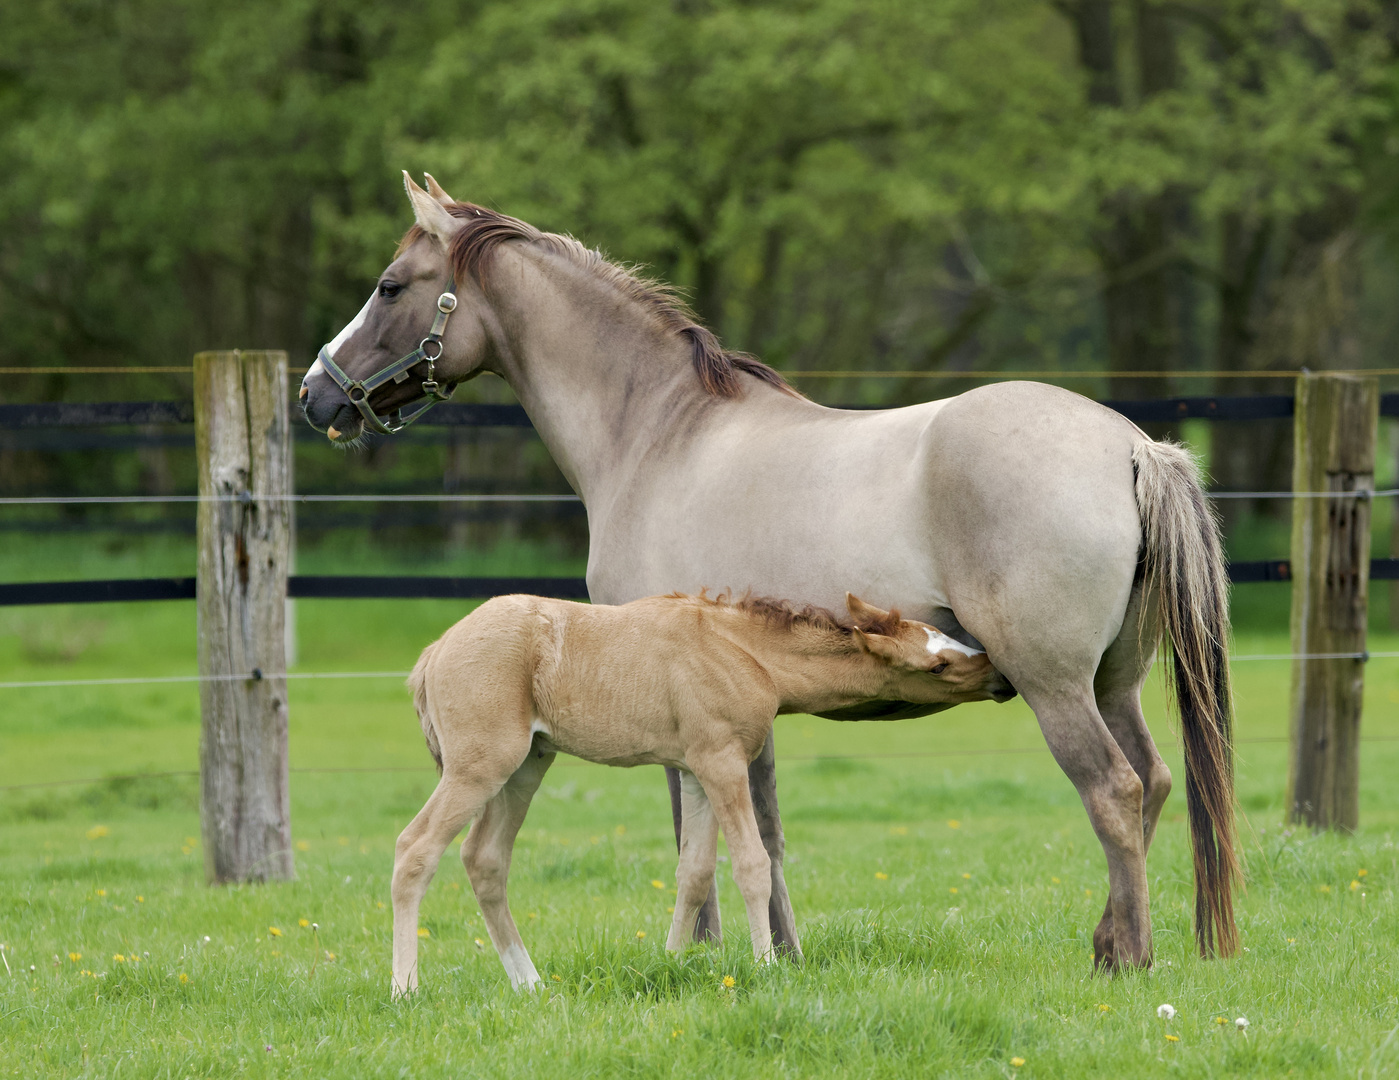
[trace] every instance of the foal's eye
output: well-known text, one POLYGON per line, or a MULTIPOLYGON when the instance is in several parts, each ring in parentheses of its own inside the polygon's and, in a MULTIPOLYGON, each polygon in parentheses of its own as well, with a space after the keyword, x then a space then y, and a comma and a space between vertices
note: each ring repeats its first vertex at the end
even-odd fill
POLYGON ((949 665, 947 662, 942 662, 930 669, 932 674, 938 675, 944 672, 949 665))
POLYGON ((401 285, 391 281, 384 281, 380 283, 378 291, 380 296, 384 298, 392 298, 398 294, 401 290, 401 285))

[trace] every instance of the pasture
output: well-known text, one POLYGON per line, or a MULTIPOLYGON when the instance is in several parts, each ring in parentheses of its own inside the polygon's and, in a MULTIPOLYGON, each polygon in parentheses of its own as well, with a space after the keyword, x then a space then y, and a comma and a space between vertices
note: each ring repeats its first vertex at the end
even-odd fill
MULTIPOLYGON (((1368 668, 1360 834, 1316 837, 1280 826, 1286 769, 1287 663, 1237 663, 1239 797, 1249 886, 1238 902, 1244 954, 1232 962, 1203 962, 1194 955, 1181 765, 1154 676, 1146 711, 1177 780, 1149 860, 1156 969, 1106 980, 1091 974, 1091 934, 1107 891, 1103 856, 1071 785, 1059 774, 1024 703, 963 706, 936 717, 891 724, 844 725, 797 716, 778 721, 779 786, 789 846, 788 874, 808 963, 753 966, 739 896, 720 864, 726 945, 664 954, 676 859, 661 769, 610 770, 561 758, 546 780, 516 847, 511 904, 547 989, 533 996, 512 994, 452 848, 423 903, 422 992, 411 1002, 389 1001, 389 881, 394 840, 436 781, 401 680, 297 680, 291 687, 292 796, 299 880, 286 884, 213 890, 204 887, 197 812, 198 691, 191 685, 4 690, 0 746, 0 1072, 18 1076, 536 1076, 542 1071, 572 1076, 1381 1076, 1399 1073, 1399 922, 1394 893, 1399 805, 1399 661, 1375 660, 1368 668), (133 773, 173 774, 71 787, 8 787, 133 773)), ((195 670, 193 602, 0 610, 0 671, 7 680, 182 674, 195 670)), ((456 602, 309 601, 299 604, 300 671, 407 670, 423 645, 467 610, 456 602)), ((1236 590, 1237 654, 1286 653, 1286 588, 1258 586, 1236 590)), ((60 544, 6 558, 6 580, 83 574, 60 544)), ((181 553, 148 548, 142 556, 102 556, 104 572, 157 573, 181 553)), ((1371 650, 1399 650, 1399 636, 1374 632, 1371 650)))

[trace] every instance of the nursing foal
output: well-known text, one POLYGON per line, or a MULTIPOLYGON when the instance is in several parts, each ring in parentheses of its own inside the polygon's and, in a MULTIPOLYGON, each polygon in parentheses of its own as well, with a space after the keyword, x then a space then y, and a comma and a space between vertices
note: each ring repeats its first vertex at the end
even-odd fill
POLYGON ((436 791, 398 840, 393 875, 393 993, 416 990, 419 905, 447 844, 475 818, 461 854, 491 938, 516 989, 540 981, 507 906, 506 883, 513 844, 534 794, 558 751, 610 766, 661 764, 682 770, 682 827, 677 902, 666 948, 684 948, 714 876, 718 828, 723 828, 758 958, 772 952, 769 920, 770 866, 749 799, 748 765, 762 750, 778 713, 824 712, 872 699, 948 704, 1011 697, 1015 692, 984 655, 927 626, 847 598, 853 626, 820 609, 794 610, 779 601, 746 599, 735 602, 674 594, 608 607, 521 595, 492 598, 424 651, 409 679, 427 745, 442 772, 436 791))

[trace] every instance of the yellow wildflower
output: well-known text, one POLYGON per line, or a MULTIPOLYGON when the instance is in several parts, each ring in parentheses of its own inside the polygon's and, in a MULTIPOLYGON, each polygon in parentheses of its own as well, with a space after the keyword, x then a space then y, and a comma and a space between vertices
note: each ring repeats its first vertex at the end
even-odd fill
POLYGON ((1084 892, 1085 897, 1090 898, 1093 896, 1093 891, 1090 889, 1085 889, 1084 892))
POLYGON ((298 925, 302 928, 306 928, 310 926, 309 920, 305 918, 300 918, 298 921, 298 925))
POLYGON ((624 824, 620 824, 615 827, 614 832, 616 836, 620 837, 626 834, 626 827, 624 824))
POLYGON ((145 899, 143 895, 139 895, 135 898, 137 903, 144 903, 145 899))
POLYGON ((964 880, 970 880, 972 876, 970 873, 965 872, 961 875, 964 880))
POLYGON ((282 932, 277 926, 268 926, 268 932, 271 936, 276 937, 282 936, 282 932))
POLYGON ((665 889, 665 884, 662 880, 656 879, 651 879, 650 884, 657 889, 665 889))
POLYGON ((1351 880, 1349 887, 1351 891, 1355 891, 1360 888, 1360 884, 1359 880, 1351 880))
POLYGON ((97 825, 88 830, 86 834, 88 839, 93 840, 105 837, 111 834, 108 827, 104 825, 97 825))
POLYGON ((189 983, 189 978, 187 974, 183 972, 181 972, 178 977, 178 980, 181 985, 185 985, 189 983))
POLYGON ((122 954, 114 954, 113 961, 117 963, 123 963, 126 961, 126 957, 122 954))
POLYGON ((959 829, 961 825, 960 821, 954 819, 954 820, 947 820, 947 826, 952 829, 959 829))
POLYGON ((725 975, 722 980, 722 985, 726 988, 733 988, 736 984, 736 980, 730 975, 725 975))
POLYGON ((67 954, 70 961, 75 963, 81 960, 82 956, 81 952, 71 952, 67 954))
POLYGON ((1319 887, 1319 891, 1325 894, 1329 894, 1331 891, 1331 886, 1328 884, 1324 884, 1319 887))
POLYGON ((1010 1061, 1011 1066, 1015 1068, 1023 1067, 1025 1063, 1025 1059, 1017 1056, 1018 1057, 1012 1057, 1010 1061))
POLYGON ((1105 1013, 1111 1011, 1111 1006, 1101 1002, 1098 1006, 1099 1012, 1105 1013))
POLYGON ((1165 1037, 1166 1040, 1172 1042, 1180 1042, 1180 1037, 1173 1034, 1166 1034, 1165 1037))
POLYGON ((556 982, 560 982, 562 981, 560 976, 556 974, 551 974, 551 980, 556 982))
POLYGON ((671 1038, 675 1039, 683 1035, 683 1029, 677 1029, 672 1029, 671 1038))
POLYGON ((1057 877, 1052 876, 1051 879, 1052 884, 1056 884, 1056 885, 1061 883, 1061 879, 1057 877))
POLYGON ((1357 872, 1357 877, 1364 877, 1368 875, 1368 870, 1364 868, 1360 868, 1357 872))
POLYGON ((305 852, 310 851, 310 845, 309 841, 303 840, 298 840, 295 845, 298 851, 305 852))
POLYGON ((417 931, 417 936, 420 938, 430 938, 430 930, 425 927, 420 927, 417 931))
POLYGON ((636 936, 638 940, 643 939, 647 936, 646 931, 637 931, 636 936))
POLYGON ((99 897, 104 897, 108 894, 105 889, 97 889, 95 894, 99 897))
POLYGON ((949 894, 958 894, 959 891, 957 887, 949 887, 949 894))
POLYGON ((877 871, 874 876, 875 876, 877 880, 884 881, 889 880, 889 875, 882 871, 877 871))

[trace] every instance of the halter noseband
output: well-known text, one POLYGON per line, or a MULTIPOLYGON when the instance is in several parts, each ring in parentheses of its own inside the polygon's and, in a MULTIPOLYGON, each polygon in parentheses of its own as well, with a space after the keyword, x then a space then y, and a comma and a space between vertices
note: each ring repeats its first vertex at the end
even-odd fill
POLYGON ((331 358, 328 345, 321 348, 317 356, 327 372, 361 414, 367 426, 382 434, 391 434, 401 431, 419 418, 434 405, 448 400, 455 391, 455 383, 442 389, 434 377, 434 366, 442 351, 442 337, 451 314, 458 305, 454 278, 450 278, 437 301, 437 311, 428 335, 422 340, 416 350, 364 379, 354 380, 331 358), (368 403, 372 392, 387 382, 401 383, 409 378, 409 370, 421 362, 427 362, 427 375, 420 385, 426 401, 406 414, 399 408, 381 420, 368 403))

